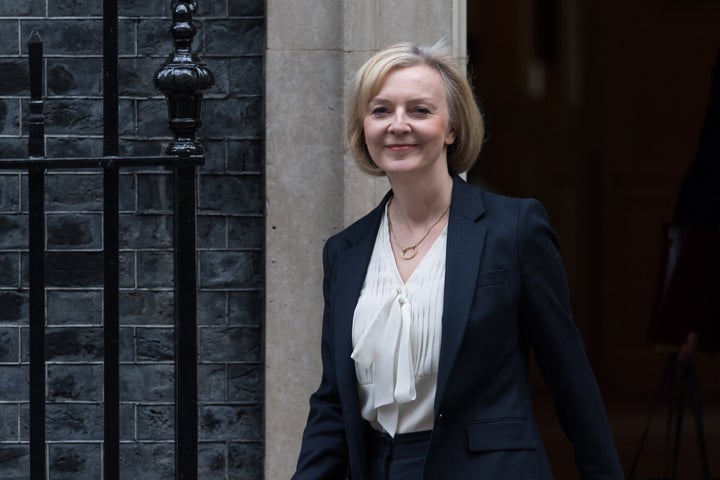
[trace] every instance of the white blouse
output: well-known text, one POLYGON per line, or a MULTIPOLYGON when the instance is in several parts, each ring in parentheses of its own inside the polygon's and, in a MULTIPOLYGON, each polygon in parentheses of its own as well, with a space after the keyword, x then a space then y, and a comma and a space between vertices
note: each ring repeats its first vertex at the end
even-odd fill
POLYGON ((443 311, 447 231, 446 227, 408 279, 403 282, 397 268, 391 246, 386 214, 384 215, 377 236, 366 277, 354 314, 352 331, 353 351, 358 382, 362 417, 378 429, 386 432, 394 437, 396 433, 407 433, 432 429, 441 336, 441 321, 443 311))

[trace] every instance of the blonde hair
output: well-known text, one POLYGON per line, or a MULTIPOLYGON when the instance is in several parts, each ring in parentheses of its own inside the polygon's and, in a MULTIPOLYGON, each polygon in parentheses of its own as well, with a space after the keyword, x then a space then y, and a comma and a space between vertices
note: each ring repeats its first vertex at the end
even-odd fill
POLYGON ((456 173, 467 172, 475 162, 481 150, 484 132, 484 123, 466 75, 444 45, 439 42, 431 46, 419 46, 408 42, 392 45, 381 50, 364 63, 357 73, 348 101, 347 111, 346 132, 348 145, 355 160, 362 170, 373 175, 381 176, 385 174, 373 161, 367 149, 363 123, 369 101, 376 95, 388 73, 395 69, 421 65, 426 65, 438 71, 445 86, 449 112, 449 124, 455 135, 455 142, 448 147, 447 158, 449 169, 456 173))

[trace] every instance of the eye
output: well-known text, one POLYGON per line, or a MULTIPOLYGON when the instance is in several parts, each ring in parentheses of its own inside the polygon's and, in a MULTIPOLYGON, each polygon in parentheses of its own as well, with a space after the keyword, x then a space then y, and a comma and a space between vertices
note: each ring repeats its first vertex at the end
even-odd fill
POLYGON ((412 109, 412 114, 416 115, 417 116, 426 116, 431 114, 432 113, 430 109, 426 107, 420 106, 419 106, 412 109))
POLYGON ((370 109, 370 115, 375 116, 380 116, 388 113, 389 111, 386 107, 382 106, 377 106, 370 109))

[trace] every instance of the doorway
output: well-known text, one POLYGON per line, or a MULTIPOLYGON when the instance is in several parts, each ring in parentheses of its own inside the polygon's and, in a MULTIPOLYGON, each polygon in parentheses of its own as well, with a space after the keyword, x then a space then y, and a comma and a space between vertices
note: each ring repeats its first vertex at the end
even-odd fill
MULTIPOLYGON (((469 69, 488 124, 487 140, 477 166, 468 175, 469 180, 506 195, 537 198, 545 205, 560 242, 569 280, 574 313, 602 391, 624 469, 628 470, 667 357, 646 340, 660 263, 663 225, 672 220, 678 187, 694 157, 708 99, 712 65, 720 44, 720 2, 705 0, 607 0, 599 3, 580 0, 512 0, 497 2, 487 1, 468 2, 467 20, 469 69)), ((703 355, 697 360, 711 470, 717 477, 720 469, 720 437, 720 360, 703 355)), ((538 375, 534 376, 537 414, 557 478, 575 478, 572 450, 556 423, 552 403, 538 375)), ((645 476, 662 474, 665 411, 659 409, 637 472, 645 476)), ((686 416, 685 435, 681 443, 680 478, 701 478, 691 419, 686 416)))

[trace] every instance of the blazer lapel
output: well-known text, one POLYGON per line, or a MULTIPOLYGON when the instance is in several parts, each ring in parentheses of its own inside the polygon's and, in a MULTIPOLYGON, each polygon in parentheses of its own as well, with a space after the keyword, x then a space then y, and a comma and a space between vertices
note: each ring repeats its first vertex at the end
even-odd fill
MULTIPOLYGON (((345 418, 361 418, 357 382, 354 362, 351 358, 352 348, 352 323, 355 309, 363 284, 384 210, 389 194, 369 216, 365 228, 357 229, 348 234, 347 240, 348 248, 337 253, 335 264, 333 318, 335 322, 335 349, 339 392, 343 399, 345 407, 349 409, 349 415, 345 418)), ((358 420, 357 429, 361 425, 358 420)))
POLYGON ((477 222, 484 212, 482 197, 480 192, 455 176, 454 181, 451 207, 448 226, 444 303, 442 323, 442 334, 437 386, 435 402, 435 413, 437 414, 464 335, 466 326, 468 321, 484 247, 484 242, 487 229, 477 222))

